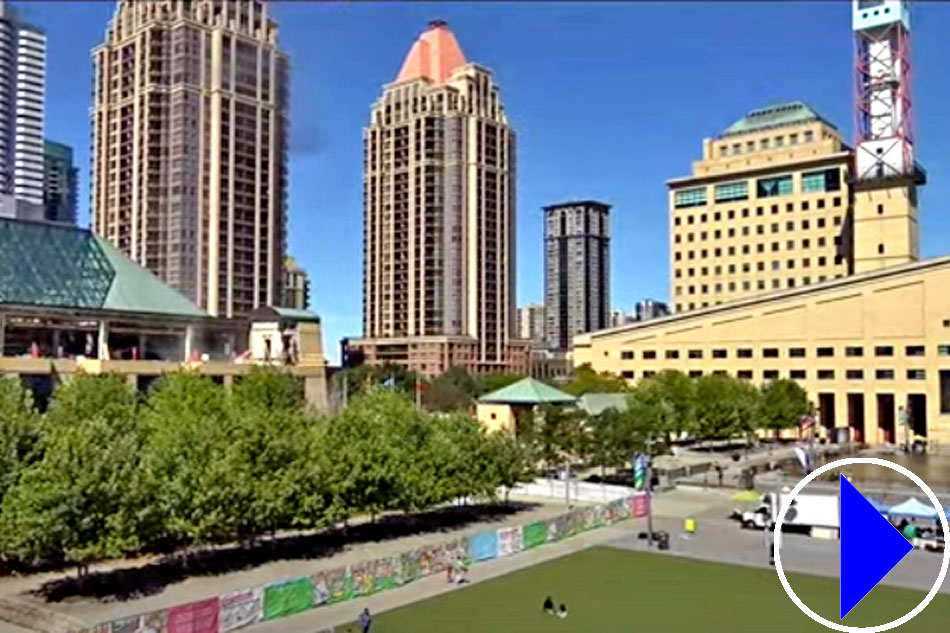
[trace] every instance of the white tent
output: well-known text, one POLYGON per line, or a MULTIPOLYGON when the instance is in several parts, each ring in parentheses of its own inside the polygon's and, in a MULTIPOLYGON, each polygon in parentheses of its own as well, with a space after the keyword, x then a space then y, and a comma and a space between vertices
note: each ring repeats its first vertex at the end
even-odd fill
POLYGON ((893 516, 932 519, 938 519, 938 513, 932 506, 922 503, 915 498, 911 498, 906 501, 891 507, 886 514, 893 516))

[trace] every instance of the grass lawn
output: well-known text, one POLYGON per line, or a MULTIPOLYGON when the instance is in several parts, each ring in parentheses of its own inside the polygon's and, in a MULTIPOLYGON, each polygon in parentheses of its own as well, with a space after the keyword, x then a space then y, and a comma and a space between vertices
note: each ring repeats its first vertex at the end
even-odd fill
MULTIPOLYGON (((375 618, 373 633, 599 633, 603 632, 694 633, 778 632, 787 633, 827 631, 801 613, 786 596, 774 571, 702 562, 668 556, 598 547, 383 614, 375 618), (542 613, 541 604, 547 595, 568 606, 569 616, 563 621, 542 613)), ((900 616, 914 607, 925 594, 916 591, 877 587, 842 623, 857 626, 879 625, 900 616)), ((837 621, 838 579, 789 575, 790 582, 805 603, 830 620, 837 621)), ((938 595, 922 614, 900 629, 902 633, 942 631, 950 620, 950 597, 938 595)))

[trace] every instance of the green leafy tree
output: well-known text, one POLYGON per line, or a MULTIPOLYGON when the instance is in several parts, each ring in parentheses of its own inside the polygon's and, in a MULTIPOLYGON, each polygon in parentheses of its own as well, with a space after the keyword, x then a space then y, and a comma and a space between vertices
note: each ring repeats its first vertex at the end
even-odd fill
POLYGON ((256 367, 236 381, 231 391, 231 400, 237 410, 254 410, 266 412, 281 411, 301 411, 305 406, 303 387, 301 379, 289 373, 272 367, 256 367))
POLYGON ((28 466, 40 456, 40 448, 38 444, 40 433, 40 418, 35 409, 30 391, 16 377, 0 377, 0 502, 23 467, 28 466))
POLYGON ((532 453, 529 446, 513 434, 504 432, 495 432, 488 437, 490 458, 487 462, 486 470, 493 471, 491 475, 493 483, 505 489, 505 501, 507 504, 509 491, 519 483, 532 481, 536 475, 532 453))
POLYGON ((781 430, 796 427, 803 416, 811 414, 814 408, 808 398, 807 392, 797 382, 787 379, 779 379, 767 383, 762 386, 758 414, 758 421, 761 428, 772 430, 777 433, 781 430))
POLYGON ((558 388, 574 396, 580 396, 586 393, 614 393, 628 391, 628 386, 625 380, 618 376, 608 373, 596 373, 588 363, 574 369, 570 380, 558 388))
POLYGON ((583 413, 576 409, 549 405, 537 408, 534 426, 534 442, 537 456, 544 461, 548 469, 568 464, 575 459, 583 459, 587 454, 589 447, 589 436, 585 426, 583 413))
POLYGON ((651 424, 650 430, 653 437, 662 438, 668 441, 686 433, 693 433, 696 429, 697 386, 695 381, 681 372, 673 370, 664 370, 655 376, 642 381, 633 389, 633 394, 637 401, 641 415, 646 415, 651 424))
POLYGON ((647 433, 645 426, 638 424, 641 419, 631 414, 629 410, 619 411, 614 408, 609 408, 590 419, 591 434, 590 435, 592 464, 601 468, 601 476, 605 475, 606 469, 624 466, 635 451, 643 449, 647 433))
POLYGON ((428 384, 422 396, 423 405, 430 411, 440 411, 444 412, 468 409, 472 404, 479 387, 478 382, 462 367, 452 367, 428 384))
POLYGON ((7 555, 26 562, 67 562, 79 565, 81 572, 92 562, 137 551, 154 537, 160 524, 154 505, 155 483, 142 463, 144 437, 139 424, 138 400, 123 380, 110 376, 79 376, 57 389, 49 412, 42 458, 25 468, 4 498, 0 516, 0 544, 7 555), (98 411, 90 403, 99 403, 98 411))
POLYGON ((706 439, 726 439, 749 435, 755 427, 756 416, 759 409, 760 392, 753 386, 744 381, 725 375, 708 375, 697 379, 696 390, 696 409, 699 437, 706 439))
POLYGON ((158 503, 170 536, 201 544, 235 536, 248 536, 248 530, 253 523, 251 511, 253 492, 241 477, 241 446, 237 445, 242 428, 236 424, 224 389, 206 377, 192 373, 183 372, 163 377, 149 396, 143 415, 148 441, 146 463, 159 485, 158 503))

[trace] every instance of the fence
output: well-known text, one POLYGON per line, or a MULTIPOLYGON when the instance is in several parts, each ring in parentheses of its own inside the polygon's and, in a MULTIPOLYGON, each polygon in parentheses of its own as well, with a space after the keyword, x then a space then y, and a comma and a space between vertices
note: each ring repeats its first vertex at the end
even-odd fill
MULTIPOLYGON (((632 488, 608 484, 598 484, 573 480, 569 484, 569 498, 573 501, 579 501, 595 503, 605 503, 630 496, 632 488)), ((524 496, 540 498, 565 499, 565 484, 564 480, 539 478, 532 482, 517 485, 511 489, 511 496, 524 496)))
POLYGON ((325 605, 330 605, 398 587, 430 575, 442 573, 456 561, 475 563, 512 555, 567 538, 586 531, 608 526, 631 517, 646 516, 648 499, 643 494, 636 494, 595 506, 580 508, 554 518, 536 521, 523 525, 479 532, 435 545, 428 545, 399 554, 317 572, 312 575, 277 582, 155 612, 121 618, 75 633, 223 633, 261 622, 288 616, 325 605))

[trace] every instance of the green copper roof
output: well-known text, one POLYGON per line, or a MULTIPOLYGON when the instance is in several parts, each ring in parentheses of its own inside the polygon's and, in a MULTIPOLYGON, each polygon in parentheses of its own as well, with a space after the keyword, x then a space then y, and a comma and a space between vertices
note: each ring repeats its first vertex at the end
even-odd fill
POLYGON ((478 402, 485 403, 510 404, 566 404, 573 403, 578 400, 573 396, 532 378, 528 377, 503 388, 480 397, 478 402))
POLYGON ((769 129, 782 126, 792 125, 816 121, 821 121, 832 127, 835 127, 805 104, 799 101, 787 103, 771 105, 757 110, 753 110, 726 129, 722 136, 741 134, 769 129))
POLYGON ((192 317, 208 316, 185 297, 136 264, 106 241, 93 235, 90 231, 64 225, 0 219, 0 303, 83 309, 134 312, 192 317))

